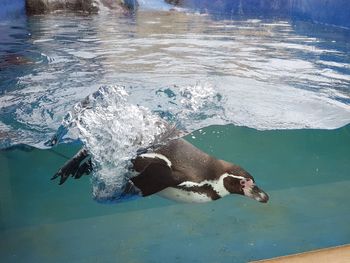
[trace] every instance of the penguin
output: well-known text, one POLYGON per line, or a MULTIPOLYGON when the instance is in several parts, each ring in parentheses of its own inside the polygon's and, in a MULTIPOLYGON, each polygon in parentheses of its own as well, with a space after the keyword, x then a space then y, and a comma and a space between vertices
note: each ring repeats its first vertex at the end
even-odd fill
MULTIPOLYGON (((231 194, 236 194, 245 196, 265 204, 269 199, 268 195, 256 185, 255 180, 251 175, 240 166, 221 160, 215 158, 197 148, 182 138, 173 139, 155 149, 148 149, 140 151, 136 157, 131 162, 130 171, 135 172, 136 175, 130 178, 125 186, 123 195, 135 195, 144 197, 156 194, 163 197, 180 202, 191 203, 202 203, 217 200, 231 194)), ((63 184, 67 180, 70 175, 76 179, 85 174, 89 174, 93 169, 89 153, 84 147, 54 175, 52 179, 60 178, 59 184, 63 184)))

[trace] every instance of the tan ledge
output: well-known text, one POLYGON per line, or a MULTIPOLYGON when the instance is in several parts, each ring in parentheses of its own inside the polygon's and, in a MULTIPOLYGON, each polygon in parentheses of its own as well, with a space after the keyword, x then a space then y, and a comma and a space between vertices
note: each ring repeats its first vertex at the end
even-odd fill
POLYGON ((350 244, 340 246, 311 251, 306 252, 302 253, 285 256, 275 258, 256 261, 251 262, 260 263, 304 263, 304 262, 309 263, 350 263, 350 244))

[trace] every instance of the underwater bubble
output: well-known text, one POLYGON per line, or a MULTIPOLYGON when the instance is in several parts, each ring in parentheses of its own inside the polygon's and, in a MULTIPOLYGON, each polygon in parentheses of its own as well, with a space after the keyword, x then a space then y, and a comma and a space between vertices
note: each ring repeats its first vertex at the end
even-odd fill
POLYGON ((85 146, 91 154, 94 166, 93 179, 93 194, 99 198, 105 199, 109 197, 114 197, 120 193, 130 173, 128 169, 131 164, 131 160, 140 148, 146 148, 153 144, 164 133, 169 130, 169 125, 162 121, 160 117, 154 114, 148 109, 144 107, 131 104, 127 100, 128 94, 122 86, 103 86, 96 92, 89 96, 83 101, 77 104, 64 120, 62 124, 70 130, 75 130, 73 133, 77 134, 85 146))

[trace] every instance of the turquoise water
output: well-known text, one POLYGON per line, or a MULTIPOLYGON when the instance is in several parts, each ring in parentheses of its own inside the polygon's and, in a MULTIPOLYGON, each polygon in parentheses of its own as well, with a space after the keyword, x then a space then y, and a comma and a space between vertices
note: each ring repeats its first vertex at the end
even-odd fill
POLYGON ((3 168, 1 179, 1 239, 0 254, 4 262, 168 262, 242 262, 349 243, 350 237, 350 212, 347 200, 350 183, 349 179, 350 161, 350 126, 334 130, 259 131, 252 129, 229 125, 209 127, 188 137, 192 143, 216 157, 240 164, 253 174, 261 187, 269 193, 270 201, 266 205, 240 196, 230 196, 214 202, 203 204, 180 204, 154 196, 116 205, 102 205, 91 201, 91 186, 87 177, 80 180, 72 180, 63 186, 58 186, 48 178, 67 160, 63 156, 71 156, 78 148, 73 146, 63 145, 54 150, 32 150, 14 149, 1 152, 0 163, 3 168))
MULTIPOLYGON (((348 30, 277 18, 233 17, 227 20, 189 12, 141 11, 129 16, 112 13, 89 16, 70 14, 55 14, 25 18, 0 24, 0 205, 0 259, 5 262, 242 262, 350 243, 350 210, 348 205, 350 160, 350 34, 348 30), (259 186, 271 196, 268 204, 262 204, 240 196, 231 196, 206 204, 180 204, 154 196, 116 205, 103 205, 92 201, 90 178, 71 180, 61 187, 49 179, 78 149, 79 145, 68 143, 46 150, 44 144, 55 132, 74 105, 104 85, 121 85, 129 95, 123 104, 112 96, 100 103, 122 118, 123 135, 137 133, 145 127, 133 110, 144 107, 145 111, 161 117, 193 133, 185 138, 205 152, 242 166, 254 176, 259 186)), ((111 144, 131 146, 118 136, 108 124, 115 123, 101 113, 98 102, 92 108, 92 126, 87 126, 85 141, 98 138, 97 144, 89 145, 90 149, 108 152, 111 144)), ((129 157, 125 148, 118 148, 118 155, 107 156, 110 163, 117 163, 117 157, 129 157)), ((67 141, 81 135, 73 129, 67 135, 67 141)), ((143 131, 145 136, 155 134, 148 125, 143 131)))

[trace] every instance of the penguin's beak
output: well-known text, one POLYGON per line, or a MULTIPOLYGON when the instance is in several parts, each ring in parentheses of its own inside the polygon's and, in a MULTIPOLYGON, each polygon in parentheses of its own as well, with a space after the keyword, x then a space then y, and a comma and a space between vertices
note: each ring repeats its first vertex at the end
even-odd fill
POLYGON ((265 192, 255 185, 253 185, 247 189, 244 189, 244 194, 249 197, 255 200, 263 203, 267 203, 269 199, 269 197, 265 192))
POLYGON ((267 203, 269 199, 269 197, 263 190, 262 191, 259 187, 255 186, 252 188, 253 198, 256 200, 263 203, 267 203))

